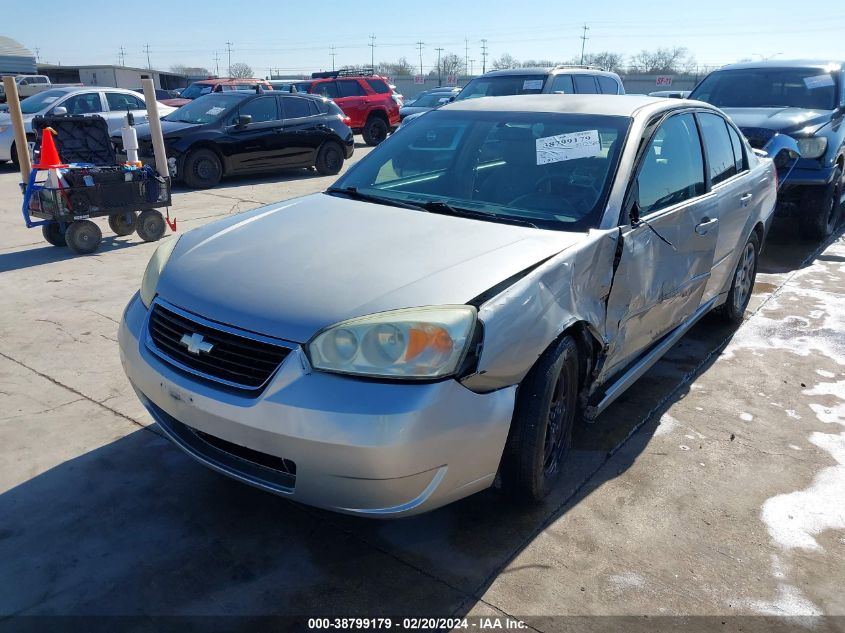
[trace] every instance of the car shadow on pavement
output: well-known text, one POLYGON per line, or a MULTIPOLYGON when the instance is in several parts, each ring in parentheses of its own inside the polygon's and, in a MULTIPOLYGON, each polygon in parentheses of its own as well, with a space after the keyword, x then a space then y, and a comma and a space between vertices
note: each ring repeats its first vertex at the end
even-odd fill
POLYGON ((232 175, 224 178, 216 185, 210 189, 196 190, 187 187, 184 183, 177 181, 172 185, 172 194, 188 193, 195 191, 206 191, 211 193, 215 191, 254 185, 261 185, 271 183, 280 183, 294 181, 306 180, 323 177, 313 168, 294 168, 256 174, 232 175))
MULTIPOLYGON (((686 394, 690 379, 711 364, 733 331, 714 319, 705 319, 636 385, 593 424, 579 427, 560 483, 542 504, 519 503, 492 489, 422 516, 387 522, 343 516, 298 505, 229 480, 200 466, 150 428, 136 431, 43 472, 0 495, 0 585, 0 614, 157 615, 169 614, 280 615, 302 618, 335 615, 460 615, 468 612, 507 565, 547 527, 609 480, 625 472, 649 443, 663 410, 686 394)), ((575 533, 572 546, 583 543, 575 533)), ((81 425, 97 422, 79 419, 81 425)))
POLYGON ((144 244, 137 236, 120 237, 112 236, 103 236, 101 244, 96 252, 89 255, 78 255, 65 247, 57 247, 50 245, 36 245, 23 250, 0 253, 0 273, 43 265, 80 257, 98 257, 116 251, 144 244))

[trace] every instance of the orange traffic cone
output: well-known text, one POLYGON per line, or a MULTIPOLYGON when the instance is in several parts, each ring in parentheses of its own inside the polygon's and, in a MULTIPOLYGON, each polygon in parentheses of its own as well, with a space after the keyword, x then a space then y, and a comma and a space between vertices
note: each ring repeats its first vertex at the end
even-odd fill
POLYGON ((62 164, 53 138, 56 133, 52 128, 47 127, 42 130, 42 139, 40 156, 40 160, 39 164, 33 165, 33 168, 40 169, 48 169, 67 168, 68 164, 62 164))

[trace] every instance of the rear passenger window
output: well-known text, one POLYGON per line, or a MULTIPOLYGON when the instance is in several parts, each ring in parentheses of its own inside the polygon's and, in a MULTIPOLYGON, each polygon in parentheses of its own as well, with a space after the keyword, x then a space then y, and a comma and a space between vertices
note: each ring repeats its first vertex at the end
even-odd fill
POLYGON ((728 179, 737 173, 736 163, 727 125, 723 118, 715 114, 707 113, 698 113, 699 122, 707 153, 711 183, 715 185, 728 179))
POLYGON ((338 82, 340 97, 367 96, 365 91, 356 80, 340 80, 338 82))
POLYGON ((637 180, 638 188, 638 206, 642 215, 668 207, 704 193, 704 170, 701 144, 697 128, 692 114, 682 114, 673 116, 664 122, 651 141, 644 157, 637 180))
POLYGON ((728 130, 732 146, 736 171, 741 173, 745 168, 743 145, 739 136, 732 126, 728 125, 728 130))
POLYGON ((311 88, 311 93, 334 99, 340 96, 335 82, 321 82, 314 84, 311 88))
POLYGON ((286 119, 306 117, 310 116, 312 113, 309 107, 309 98, 286 97, 282 97, 284 116, 286 119))
POLYGON ((379 79, 366 79, 368 84, 376 93, 381 94, 385 94, 390 92, 390 89, 384 81, 379 79))
POLYGON ((618 94, 618 84, 613 78, 604 76, 598 76, 596 77, 602 94, 618 94))
POLYGON ((594 94, 598 92, 594 76, 590 75, 574 75, 575 91, 580 94, 594 94))
POLYGON ((571 94, 575 92, 574 87, 573 80, 571 75, 558 75, 554 77, 551 88, 551 92, 554 93, 571 94))

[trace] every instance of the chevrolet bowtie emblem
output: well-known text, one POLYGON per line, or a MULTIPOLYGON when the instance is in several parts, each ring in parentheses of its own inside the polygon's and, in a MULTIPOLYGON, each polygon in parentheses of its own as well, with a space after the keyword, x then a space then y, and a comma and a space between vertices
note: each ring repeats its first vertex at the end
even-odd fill
POLYGON ((214 345, 204 341, 204 337, 200 334, 195 333, 191 334, 184 334, 180 340, 180 344, 186 347, 188 352, 197 355, 201 353, 208 353, 213 349, 214 345))

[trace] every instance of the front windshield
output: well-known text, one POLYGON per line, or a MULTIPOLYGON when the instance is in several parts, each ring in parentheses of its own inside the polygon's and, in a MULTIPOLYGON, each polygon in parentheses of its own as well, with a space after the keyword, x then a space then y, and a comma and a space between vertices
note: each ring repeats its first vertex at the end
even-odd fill
POLYGON ((181 98, 191 99, 195 99, 200 96, 210 93, 214 87, 209 84, 193 83, 185 88, 180 94, 181 98))
POLYGON ((457 96, 455 101, 467 99, 490 96, 507 96, 527 94, 538 94, 542 93, 546 75, 542 74, 527 74, 523 75, 502 75, 476 78, 469 82, 457 96))
POLYGON ((66 93, 59 90, 48 90, 24 99, 20 102, 21 110, 23 114, 31 114, 39 112, 51 105, 66 93))
POLYGON ((450 93, 434 93, 432 94, 422 95, 413 101, 405 105, 416 107, 435 107, 443 103, 447 102, 451 95, 450 93))
POLYGON ((363 159, 335 184, 337 188, 354 188, 355 192, 405 204, 442 203, 495 221, 497 217, 529 223, 539 227, 570 231, 582 231, 599 226, 608 192, 630 121, 627 117, 555 113, 454 111, 446 109, 433 111, 411 126, 392 136, 363 159))
POLYGON ((712 73, 699 84, 688 98, 704 101, 719 107, 751 108, 756 107, 792 107, 806 109, 831 110, 835 107, 836 83, 833 74, 818 68, 795 68, 775 69, 754 68, 750 69, 725 70, 712 73))
POLYGON ((212 93, 198 98, 186 104, 164 117, 163 120, 198 124, 210 123, 222 117, 225 112, 239 102, 237 99, 217 93, 212 93))

